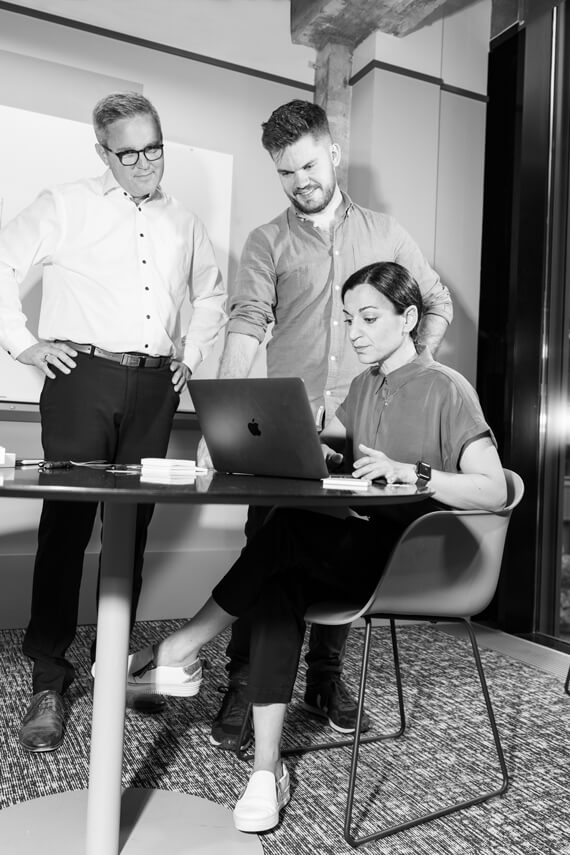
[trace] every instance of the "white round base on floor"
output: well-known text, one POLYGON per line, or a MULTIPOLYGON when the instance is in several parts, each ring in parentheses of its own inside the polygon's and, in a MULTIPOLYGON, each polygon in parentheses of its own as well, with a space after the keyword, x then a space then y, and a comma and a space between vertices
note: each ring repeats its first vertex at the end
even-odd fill
MULTIPOLYGON (((257 835, 241 833, 234 828, 231 811, 205 799, 170 791, 149 789, 127 789, 122 793, 121 808, 121 826, 118 853, 122 855, 193 855, 197 853, 214 855, 263 855, 263 848, 257 835)), ((0 811, 0 851, 12 855, 82 855, 85 851, 87 804, 87 790, 79 790, 39 798, 20 803, 0 811)))

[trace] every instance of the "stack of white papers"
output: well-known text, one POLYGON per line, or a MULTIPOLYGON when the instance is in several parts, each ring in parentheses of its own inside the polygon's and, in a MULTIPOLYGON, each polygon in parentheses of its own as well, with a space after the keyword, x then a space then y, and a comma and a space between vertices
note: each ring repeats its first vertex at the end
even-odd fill
POLYGON ((194 483, 197 474, 207 473, 205 468, 196 466, 195 460, 186 460, 159 458, 143 458, 141 461, 141 474, 140 478, 141 482, 161 483, 172 484, 181 484, 194 483))
POLYGON ((2 446, 0 446, 0 468, 12 468, 15 466, 16 458, 16 454, 13 452, 9 452, 2 446))
POLYGON ((373 482, 370 479, 356 478, 351 475, 340 475, 338 476, 332 476, 322 479, 322 486, 327 489, 348 490, 361 492, 362 491, 367 491, 373 482))

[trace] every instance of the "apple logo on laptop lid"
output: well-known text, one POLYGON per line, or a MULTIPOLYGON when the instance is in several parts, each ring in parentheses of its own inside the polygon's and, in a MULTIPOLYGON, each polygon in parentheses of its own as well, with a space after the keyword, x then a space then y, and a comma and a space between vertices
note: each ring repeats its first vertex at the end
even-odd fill
POLYGON ((253 417, 247 426, 249 431, 252 436, 261 436, 261 431, 259 425, 253 417))

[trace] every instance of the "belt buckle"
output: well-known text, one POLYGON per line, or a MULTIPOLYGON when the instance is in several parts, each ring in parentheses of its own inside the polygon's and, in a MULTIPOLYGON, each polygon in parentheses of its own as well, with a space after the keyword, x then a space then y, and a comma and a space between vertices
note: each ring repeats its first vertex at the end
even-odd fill
POLYGON ((121 360, 121 365, 129 367, 143 367, 145 362, 146 357, 128 353, 123 353, 121 360))

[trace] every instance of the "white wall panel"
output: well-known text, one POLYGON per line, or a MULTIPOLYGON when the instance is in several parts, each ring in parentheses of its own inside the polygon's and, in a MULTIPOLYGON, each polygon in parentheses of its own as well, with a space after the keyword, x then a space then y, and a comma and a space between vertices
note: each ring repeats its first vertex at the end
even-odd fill
POLYGON ((372 74, 374 78, 373 101, 370 105, 368 124, 371 133, 370 158, 368 166, 369 206, 394 216, 414 238, 428 259, 432 262, 435 243, 435 221, 437 178, 436 168, 439 131, 439 88, 426 82, 377 69, 372 74))
POLYGON ((486 105, 482 102, 442 92, 440 143, 438 166, 438 192, 435 267, 451 290, 454 300, 455 318, 445 338, 439 355, 441 360, 459 370, 474 384, 476 375, 478 317, 480 282, 485 131, 485 115, 486 105))
POLYGON ((348 190, 354 201, 366 207, 373 207, 373 198, 371 177, 375 171, 372 155, 372 150, 375 143, 374 125, 370 122, 374 115, 374 95, 375 77, 373 73, 369 73, 353 88, 351 110, 350 151, 350 161, 348 175, 348 190))
POLYGON ((355 49, 353 63, 353 74, 357 72, 373 59, 389 64, 435 77, 441 77, 441 67, 443 28, 443 24, 441 20, 429 26, 423 27, 403 37, 399 37, 378 31, 373 33, 355 49))
POLYGON ((487 90, 487 70, 490 34, 491 10, 492 4, 491 0, 481 0, 443 19, 442 76, 446 84, 478 93, 485 94, 487 90))

